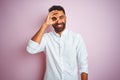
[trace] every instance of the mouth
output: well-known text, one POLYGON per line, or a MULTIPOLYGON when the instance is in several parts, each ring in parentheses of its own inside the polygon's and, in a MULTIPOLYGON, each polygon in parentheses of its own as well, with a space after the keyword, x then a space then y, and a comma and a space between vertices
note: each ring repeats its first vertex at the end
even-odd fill
POLYGON ((63 24, 60 24, 56 25, 56 28, 62 28, 63 26, 63 24))
POLYGON ((64 30, 65 26, 65 23, 58 23, 54 25, 53 26, 56 32, 60 32, 64 30))

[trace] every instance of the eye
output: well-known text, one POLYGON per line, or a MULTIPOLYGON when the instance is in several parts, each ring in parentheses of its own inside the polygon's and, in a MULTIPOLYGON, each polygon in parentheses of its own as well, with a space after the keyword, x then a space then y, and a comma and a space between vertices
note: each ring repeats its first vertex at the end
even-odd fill
POLYGON ((52 20, 55 21, 58 19, 56 17, 52 17, 52 20))
POLYGON ((63 16, 58 17, 61 19, 62 19, 65 17, 63 16))

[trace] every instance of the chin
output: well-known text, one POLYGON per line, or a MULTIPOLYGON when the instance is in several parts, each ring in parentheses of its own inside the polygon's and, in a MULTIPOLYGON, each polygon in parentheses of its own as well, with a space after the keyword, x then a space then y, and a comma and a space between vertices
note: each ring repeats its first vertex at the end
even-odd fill
POLYGON ((59 33, 65 30, 65 27, 64 27, 60 29, 55 29, 54 27, 55 32, 59 33))

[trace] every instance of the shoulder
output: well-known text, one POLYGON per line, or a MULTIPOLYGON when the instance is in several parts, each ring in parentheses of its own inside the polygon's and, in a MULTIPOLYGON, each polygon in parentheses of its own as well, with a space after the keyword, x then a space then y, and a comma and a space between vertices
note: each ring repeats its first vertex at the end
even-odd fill
POLYGON ((45 33, 44 33, 43 37, 48 38, 53 36, 54 35, 53 31, 45 33))

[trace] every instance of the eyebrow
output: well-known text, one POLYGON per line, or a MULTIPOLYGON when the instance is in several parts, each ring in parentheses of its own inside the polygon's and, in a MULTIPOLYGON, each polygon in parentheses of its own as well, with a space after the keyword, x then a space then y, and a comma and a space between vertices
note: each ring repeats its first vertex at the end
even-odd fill
POLYGON ((55 15, 59 13, 57 13, 52 14, 55 15))
POLYGON ((64 17, 64 15, 60 15, 60 17, 64 17))

